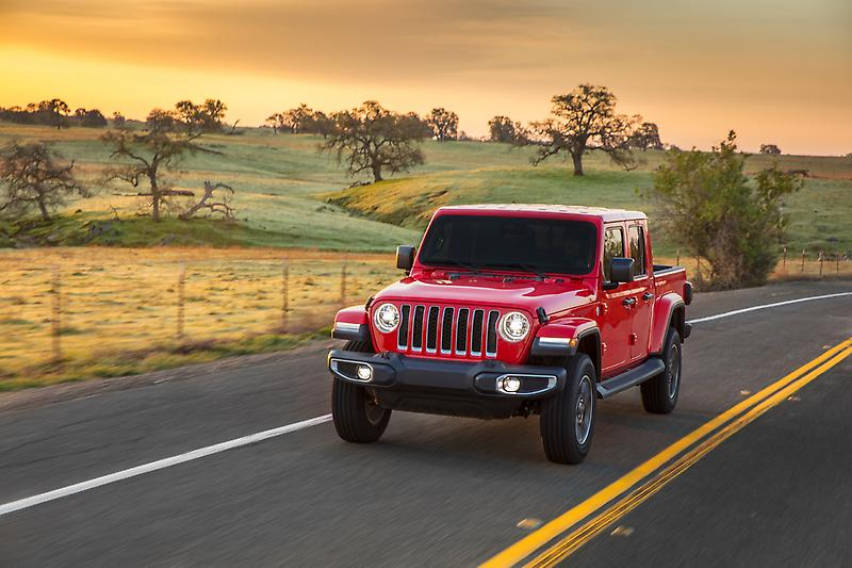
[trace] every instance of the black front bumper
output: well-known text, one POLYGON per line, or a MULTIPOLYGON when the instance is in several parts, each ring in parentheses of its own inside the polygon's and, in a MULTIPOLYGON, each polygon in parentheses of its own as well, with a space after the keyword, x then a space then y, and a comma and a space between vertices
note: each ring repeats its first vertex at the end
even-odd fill
POLYGON ((336 350, 331 350, 328 356, 328 369, 337 378, 372 389, 380 405, 392 409, 482 418, 504 418, 519 414, 525 414, 535 409, 535 402, 552 396, 562 388, 566 381, 566 369, 558 367, 545 367, 526 365, 510 365, 492 360, 473 363, 409 357, 394 353, 373 354, 336 350), (509 393, 500 390, 497 384, 508 376, 520 378, 521 387, 518 392, 509 393), (368 365, 372 371, 372 376, 368 381, 357 378, 358 365, 368 365))

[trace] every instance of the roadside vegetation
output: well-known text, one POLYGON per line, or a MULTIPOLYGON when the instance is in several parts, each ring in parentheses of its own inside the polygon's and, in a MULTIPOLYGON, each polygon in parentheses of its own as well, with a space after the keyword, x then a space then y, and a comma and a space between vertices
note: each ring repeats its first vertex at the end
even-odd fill
POLYGON ((801 189, 803 183, 800 175, 782 172, 776 165, 759 171, 751 177, 744 174, 746 157, 737 151, 736 135, 732 130, 726 139, 709 153, 696 151, 672 151, 655 173, 651 194, 660 212, 658 221, 672 239, 683 244, 691 257, 707 259, 710 270, 710 282, 714 288, 727 289, 764 284, 776 265, 780 254, 778 244, 783 238, 787 220, 781 210, 782 200, 801 189))

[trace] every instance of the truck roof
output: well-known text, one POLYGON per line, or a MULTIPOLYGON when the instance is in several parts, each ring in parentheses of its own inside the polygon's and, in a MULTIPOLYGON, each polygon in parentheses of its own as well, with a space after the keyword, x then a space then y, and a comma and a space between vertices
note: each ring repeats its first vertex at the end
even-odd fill
POLYGON ((599 218, 604 222, 610 222, 627 220, 646 219, 646 215, 639 211, 580 206, 537 204, 513 204, 478 204, 440 207, 439 211, 444 212, 462 213, 467 212, 480 214, 490 212, 501 214, 516 212, 558 214, 567 214, 577 216, 583 216, 599 218))

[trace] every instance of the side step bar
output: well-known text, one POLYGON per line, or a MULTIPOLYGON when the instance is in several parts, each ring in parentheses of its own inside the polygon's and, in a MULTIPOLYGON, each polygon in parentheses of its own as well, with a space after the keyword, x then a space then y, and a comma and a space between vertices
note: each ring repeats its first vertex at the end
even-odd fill
POLYGON ((650 379, 663 372, 665 368, 665 364, 661 358, 651 357, 642 364, 619 375, 607 379, 602 382, 597 384, 596 389, 599 398, 605 399, 630 388, 638 385, 649 379, 650 379))

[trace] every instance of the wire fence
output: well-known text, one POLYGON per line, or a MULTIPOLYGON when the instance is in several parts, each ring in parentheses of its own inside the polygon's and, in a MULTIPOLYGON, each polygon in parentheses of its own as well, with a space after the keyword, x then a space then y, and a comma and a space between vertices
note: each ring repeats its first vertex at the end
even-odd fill
MULTIPOLYGON (((257 335, 311 332, 329 325, 334 312, 342 306, 362 303, 373 293, 401 276, 390 255, 319 254, 315 256, 246 258, 232 255, 207 259, 201 252, 190 258, 156 260, 157 251, 124 252, 122 257, 95 260, 115 253, 79 249, 69 259, 58 253, 34 253, 0 258, 5 267, 0 277, 0 377, 48 364, 57 365, 73 360, 90 360, 106 354, 142 351, 160 346, 176 346, 223 340, 238 340, 257 335)), ((844 253, 793 253, 785 249, 772 278, 825 278, 835 276, 852 276, 852 264, 844 253)), ((693 281, 709 267, 699 259, 683 258, 661 258, 659 262, 683 264, 693 281)))
POLYGON ((364 302, 369 295, 399 276, 389 256, 365 259, 339 256, 318 258, 167 261, 146 261, 135 264, 109 264, 79 262, 44 266, 24 264, 3 272, 0 300, 0 376, 46 363, 58 364, 76 358, 92 358, 102 354, 143 350, 156 346, 240 339, 254 335, 296 333, 316 330, 328 325, 339 307, 364 302))
MULTIPOLYGON (((788 247, 782 247, 776 267, 770 275, 768 280, 773 281, 796 279, 813 279, 837 277, 852 277, 852 263, 847 253, 838 251, 818 251, 814 252, 806 250, 794 251, 788 247)), ((699 289, 712 285, 711 267, 705 259, 681 255, 679 250, 675 257, 668 261, 686 267, 688 276, 699 289)), ((669 263, 664 259, 659 259, 661 263, 669 263)))

